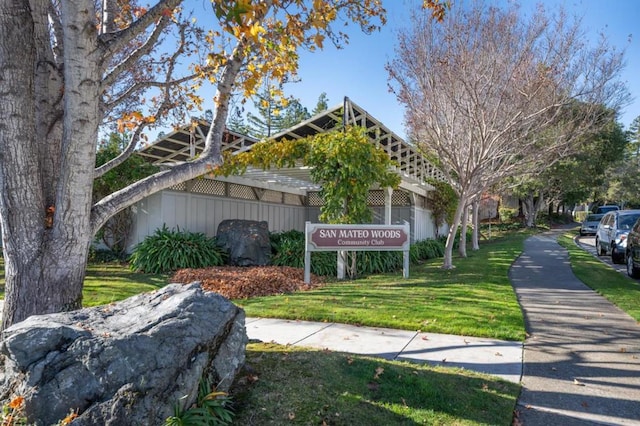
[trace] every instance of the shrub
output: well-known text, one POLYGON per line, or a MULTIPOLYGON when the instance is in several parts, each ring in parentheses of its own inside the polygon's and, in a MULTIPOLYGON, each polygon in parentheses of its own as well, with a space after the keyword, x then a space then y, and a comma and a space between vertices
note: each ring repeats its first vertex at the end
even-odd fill
POLYGON ((109 249, 97 249, 91 246, 89 253, 88 261, 92 263, 104 263, 121 262, 126 260, 127 255, 124 253, 117 253, 109 249))
POLYGON ((134 248, 130 261, 131 269, 149 273, 167 273, 185 268, 198 268, 223 265, 227 254, 217 246, 215 238, 210 238, 202 233, 183 232, 179 230, 169 230, 164 224, 163 227, 156 230, 154 234, 147 237, 134 248))
POLYGON ((293 267, 304 268, 305 237, 304 232, 293 230, 280 233, 270 233, 270 239, 273 255, 271 260, 271 264, 277 266, 289 266, 293 267))
MULTIPOLYGON (((303 231, 291 230, 280 233, 271 233, 270 238, 272 249, 272 253, 271 264, 277 266, 287 266, 299 268, 304 268, 305 242, 305 236, 303 231)), ((311 252, 311 273, 320 276, 335 276, 337 268, 336 261, 337 252, 311 252)))
MULTIPOLYGON (((293 230, 281 233, 272 233, 270 237, 273 254, 271 264, 278 266, 288 266, 300 268, 304 268, 305 238, 303 232, 293 230)), ((401 251, 358 251, 356 255, 356 260, 357 275, 368 275, 378 273, 393 272, 403 268, 403 256, 401 251)), ((410 261, 415 264, 428 259, 442 257, 444 253, 444 240, 427 239, 412 244, 410 248, 410 261)), ((311 252, 311 273, 320 276, 335 276, 337 271, 337 252, 333 251, 325 252, 311 252)))
POLYGON ((412 263, 416 264, 429 259, 438 258, 444 255, 445 244, 446 240, 441 238, 439 239, 429 239, 418 241, 411 245, 410 250, 410 258, 412 263))
POLYGON ((518 214, 518 209, 514 208, 499 207, 499 213, 500 221, 503 222, 514 222, 518 214))

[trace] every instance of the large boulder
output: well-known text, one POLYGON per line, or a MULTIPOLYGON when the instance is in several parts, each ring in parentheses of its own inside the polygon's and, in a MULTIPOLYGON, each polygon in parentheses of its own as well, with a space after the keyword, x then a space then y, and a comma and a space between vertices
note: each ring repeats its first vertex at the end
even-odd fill
POLYGON ((217 294, 203 291, 198 282, 188 285, 172 284, 152 293, 142 294, 114 304, 64 313, 34 316, 5 330, 0 348, 4 363, 0 378, 0 396, 4 402, 23 395, 29 424, 46 425, 56 424, 74 409, 79 415, 73 425, 162 425, 167 417, 172 415, 176 403, 188 408, 195 400, 200 380, 204 378, 219 390, 227 390, 244 361, 246 341, 244 311, 217 294))
POLYGON ((270 264, 271 248, 267 221, 235 220, 224 220, 219 224, 217 232, 217 244, 229 253, 228 264, 235 266, 264 266, 270 264))

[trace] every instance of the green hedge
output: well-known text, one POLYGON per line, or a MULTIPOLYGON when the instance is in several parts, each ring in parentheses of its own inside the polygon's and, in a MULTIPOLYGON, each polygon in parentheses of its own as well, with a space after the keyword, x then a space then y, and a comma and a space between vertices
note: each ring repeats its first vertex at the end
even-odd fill
MULTIPOLYGON (((305 237, 303 232, 293 230, 287 232, 271 234, 272 257, 271 261, 272 265, 304 268, 305 237)), ((403 256, 401 251, 357 251, 356 256, 356 267, 358 275, 367 275, 379 273, 393 272, 403 269, 403 256)), ((428 259, 442 257, 444 253, 444 242, 440 240, 428 239, 414 243, 410 247, 410 261, 416 264, 428 259)), ((321 276, 335 276, 337 269, 337 252, 333 251, 326 252, 311 252, 311 273, 321 276)))

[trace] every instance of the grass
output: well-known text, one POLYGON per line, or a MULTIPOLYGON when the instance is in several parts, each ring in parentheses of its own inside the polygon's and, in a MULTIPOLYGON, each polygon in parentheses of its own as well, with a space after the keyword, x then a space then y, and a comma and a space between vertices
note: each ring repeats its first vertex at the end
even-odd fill
MULTIPOLYGON (((304 424, 359 425, 382 424, 510 425, 520 385, 461 369, 438 367, 302 348, 252 342, 247 348, 247 368, 238 379, 232 395, 236 411, 235 424, 256 425, 304 424)), ((250 315, 293 317, 422 330, 522 340, 525 334, 522 315, 507 277, 508 268, 520 252, 525 235, 513 235, 490 243, 484 242, 478 252, 469 251, 468 259, 454 259, 455 270, 441 270, 441 258, 410 269, 410 279, 404 280, 400 273, 379 275, 348 282, 335 282, 315 291, 239 301, 250 315)), ((115 264, 92 264, 88 267, 84 290, 84 306, 93 306, 120 300, 137 293, 156 289, 166 284, 166 277, 133 273, 124 266, 115 264)))
MULTIPOLYGON (((167 277, 163 275, 145 274, 131 271, 126 265, 115 263, 90 263, 87 267, 83 290, 83 306, 89 307, 102 305, 125 299, 134 295, 158 289, 167 284, 167 277)), ((4 262, 0 256, 0 298, 4 298, 4 262)))
POLYGON ((83 306, 88 307, 102 305, 125 299, 134 295, 158 289, 167 284, 167 276, 133 272, 126 266, 115 263, 97 263, 88 265, 85 278, 83 290, 83 306))
POLYGON ((577 246, 574 242, 577 232, 563 234, 557 241, 568 250, 572 269, 577 278, 634 318, 640 322, 640 282, 614 270, 610 267, 599 260, 591 254, 577 246))
POLYGON ((454 259, 455 270, 441 270, 442 259, 435 259, 419 266, 410 268, 410 279, 403 279, 400 273, 377 275, 352 281, 333 282, 315 290, 283 295, 254 298, 233 301, 245 309, 248 316, 335 322, 452 334, 496 338, 508 340, 522 341, 525 335, 522 313, 507 275, 510 266, 522 249, 522 243, 527 234, 513 234, 508 237, 481 244, 481 249, 475 252, 469 251, 467 259, 454 259))
POLYGON ((236 415, 234 423, 245 425, 280 425, 284 424, 311 425, 415 425, 419 424, 438 425, 510 425, 519 389, 519 385, 464 370, 390 361, 368 357, 268 344, 250 344, 247 348, 247 362, 252 371, 241 379, 233 390, 236 415))

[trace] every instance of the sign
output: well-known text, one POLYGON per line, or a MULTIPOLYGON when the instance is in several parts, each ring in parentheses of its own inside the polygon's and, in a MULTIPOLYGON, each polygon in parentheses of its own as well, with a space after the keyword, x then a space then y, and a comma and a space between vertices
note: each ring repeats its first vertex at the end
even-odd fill
POLYGON ((311 251, 361 250, 373 250, 377 251, 390 250, 400 251, 408 247, 409 243, 409 236, 407 231, 404 226, 382 225, 337 225, 309 224, 311 229, 307 229, 308 234, 308 243, 311 251))
POLYGON ((350 251, 403 251, 403 277, 408 279, 409 269, 410 230, 409 222, 402 225, 377 225, 363 224, 355 225, 351 224, 345 225, 313 224, 307 221, 305 228, 305 268, 304 277, 305 283, 310 283, 310 275, 311 251, 338 251, 337 261, 338 265, 338 279, 344 278, 344 259, 343 252, 350 251))

